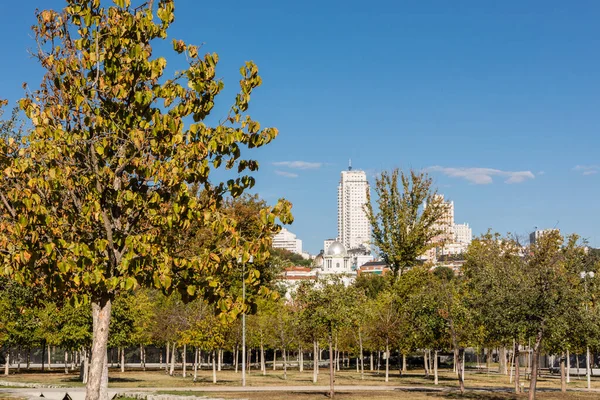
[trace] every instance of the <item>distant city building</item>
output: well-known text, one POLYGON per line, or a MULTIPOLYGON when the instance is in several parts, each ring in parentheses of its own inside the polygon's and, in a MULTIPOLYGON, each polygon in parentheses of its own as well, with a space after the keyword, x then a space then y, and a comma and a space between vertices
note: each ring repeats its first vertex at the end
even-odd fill
POLYGON ((367 193, 369 186, 365 171, 353 170, 350 163, 349 170, 341 172, 341 177, 338 189, 338 239, 343 245, 348 250, 368 245, 370 238, 370 225, 364 208, 367 201, 367 193))
POLYGON ((330 245, 337 241, 337 239, 328 239, 324 240, 323 248, 323 252, 325 252, 325 254, 328 250, 330 245))
MULTIPOLYGON (((455 240, 454 227, 454 203, 451 201, 444 201, 444 195, 438 194, 433 198, 437 201, 441 202, 441 206, 443 207, 443 211, 442 215, 436 224, 433 225, 433 229, 437 230, 442 232, 440 234, 433 238, 432 243, 450 243, 455 240)), ((427 207, 427 204, 424 206, 427 207)))
POLYGON ((359 275, 363 274, 384 275, 391 271, 385 262, 381 261, 370 261, 358 268, 357 273, 359 275))
POLYGON ((352 273, 351 257, 348 254, 343 244, 339 242, 334 242, 329 246, 328 251, 323 254, 323 263, 321 267, 321 273, 328 274, 347 274, 352 273))
POLYGON ((468 223, 463 224, 454 224, 454 235, 456 243, 470 244, 472 240, 472 229, 470 228, 468 223))
POLYGON ((369 249, 364 246, 352 249, 347 252, 351 259, 351 263, 353 270, 357 270, 360 267, 366 263, 373 261, 374 257, 369 249))
POLYGON ((302 240, 296 238, 296 235, 289 231, 285 228, 282 228, 280 232, 273 236, 272 248, 284 249, 297 254, 302 254, 302 240))
POLYGON ((554 231, 559 232, 560 232, 559 229, 545 229, 543 230, 535 230, 534 232, 530 233, 529 237, 530 245, 534 245, 537 241, 539 239, 546 234, 547 234, 554 231))

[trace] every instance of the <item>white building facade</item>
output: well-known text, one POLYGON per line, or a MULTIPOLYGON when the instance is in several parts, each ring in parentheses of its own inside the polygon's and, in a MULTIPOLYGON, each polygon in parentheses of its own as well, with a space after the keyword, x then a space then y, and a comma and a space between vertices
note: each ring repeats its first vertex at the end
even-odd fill
POLYGON ((296 235, 289 231, 285 228, 282 228, 280 232, 273 236, 272 248, 284 249, 294 253, 302 255, 302 240, 297 239, 296 235))
POLYGON ((472 242, 472 229, 470 228, 468 222, 464 224, 455 224, 454 227, 455 242, 468 245, 472 242))
POLYGON ((350 166, 348 170, 341 172, 341 177, 338 189, 338 239, 344 246, 348 250, 364 246, 369 247, 370 235, 370 225, 364 208, 367 201, 367 191, 370 190, 365 171, 355 170, 350 166))

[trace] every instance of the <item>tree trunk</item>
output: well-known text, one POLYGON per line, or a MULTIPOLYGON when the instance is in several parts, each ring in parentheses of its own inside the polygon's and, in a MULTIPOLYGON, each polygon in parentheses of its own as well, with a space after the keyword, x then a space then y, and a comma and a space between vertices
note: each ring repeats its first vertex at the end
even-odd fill
POLYGON ((198 348, 194 348, 194 357, 193 376, 193 382, 196 382, 197 378, 198 363, 199 359, 198 354, 198 348))
POLYGON ((333 356, 334 358, 333 349, 333 342, 331 333, 329 336, 329 359, 330 381, 330 399, 333 399, 335 394, 334 389, 334 363, 333 356))
POLYGON ((539 330, 537 334, 534 346, 531 363, 531 375, 529 393, 528 400, 535 400, 536 396, 536 387, 538 375, 539 362, 539 358, 541 346, 543 335, 543 330, 539 330))
POLYGON ((434 384, 438 386, 438 350, 435 350, 434 353, 433 367, 434 371, 434 384))
POLYGON ((218 362, 217 366, 217 370, 220 372, 222 369, 222 349, 218 349, 217 354, 217 362, 218 362))
POLYGON ((567 348, 566 355, 566 382, 567 384, 570 383, 570 353, 568 349, 567 348))
POLYGON ((49 371, 52 370, 51 362, 52 354, 51 349, 52 351, 50 344, 48 344, 47 347, 48 366, 48 368, 49 371))
POLYGON ((513 358, 514 358, 515 378, 515 392, 516 394, 520 393, 520 375, 519 354, 519 344, 515 342, 515 348, 513 358))
POLYGON ((86 400, 108 400, 107 384, 108 380, 107 346, 111 309, 111 301, 108 299, 92 303, 93 327, 93 337, 91 357, 91 362, 86 390, 86 400))
POLYGON ((566 392, 566 382, 565 363, 565 357, 564 352, 561 356, 560 363, 561 384, 561 392, 566 392))
POLYGON ((261 365, 261 370, 264 377, 266 374, 266 370, 265 355, 263 339, 261 338, 260 348, 260 352, 261 360, 260 359, 261 365))
POLYGON ((146 370, 145 366, 144 353, 144 348, 143 344, 140 344, 140 365, 144 371, 146 370))
POLYGON ((361 379, 364 379, 364 359, 363 348, 362 335, 360 329, 359 331, 359 349, 360 365, 360 369, 361 379))
POLYGON ((45 354, 46 346, 46 342, 45 339, 42 343, 41 350, 42 350, 41 363, 41 371, 44 372, 45 363, 45 359, 46 355, 45 354))
POLYGON ((10 349, 7 349, 5 355, 5 370, 4 375, 7 376, 9 375, 10 356, 10 349))
POLYGON ((287 379, 287 354, 286 347, 284 346, 282 351, 283 357, 284 378, 286 381, 287 379))
POLYGON ((276 369, 276 359, 277 349, 274 349, 273 352, 274 352, 273 357, 273 371, 277 370, 276 369))
POLYGON ((213 384, 215 384, 217 383, 216 364, 216 359, 215 361, 216 356, 216 352, 214 349, 212 352, 212 364, 213 380, 213 384))
POLYGON ((406 355, 404 352, 402 355, 402 372, 407 372, 407 362, 406 355))
POLYGON ((182 377, 185 378, 186 378, 187 368, 187 360, 186 358, 187 346, 185 343, 183 347, 182 360, 182 377))
POLYGON ((82 376, 82 383, 87 383, 89 378, 89 361, 88 350, 84 348, 83 352, 83 356, 82 371, 83 371, 82 376))
POLYGON ((239 372, 238 371, 239 363, 239 346, 236 344, 234 351, 234 355, 235 373, 239 372))
POLYGON ((120 364, 121 372, 124 373, 125 371, 125 347, 121 347, 121 360, 120 364))
POLYGON ((318 373, 318 352, 317 343, 315 339, 313 342, 313 383, 317 383, 318 373))
POLYGON ((390 381, 389 380, 389 342, 386 338, 386 348, 385 352, 386 360, 385 381, 386 382, 390 381))
POLYGON ((589 345, 586 349, 586 368, 587 388, 590 389, 591 389, 591 371, 590 364, 591 366, 590 359, 590 352, 589 345))
POLYGON ((429 372, 428 354, 427 350, 424 350, 423 353, 424 367, 425 373, 425 377, 428 378, 429 378, 430 373, 429 372))
POLYGON ((167 373, 168 374, 170 362, 170 343, 168 340, 166 346, 165 365, 165 373, 167 373))
POLYGON ((340 371, 339 357, 338 344, 337 335, 336 335, 334 352, 335 356, 335 363, 336 371, 340 371))
POLYGON ((461 394, 464 394, 465 386, 464 388, 463 364, 463 360, 464 348, 460 347, 455 347, 454 351, 455 355, 455 359, 457 360, 456 367, 458 375, 459 385, 459 387, 461 394))
POLYGON ((304 355, 302 346, 300 344, 299 348, 299 352, 298 356, 299 360, 299 372, 303 372, 304 368, 304 355))
POLYGON ((67 374, 69 373, 68 368, 68 351, 65 351, 64 354, 64 370, 65 374, 67 374))
POLYGON ((170 359, 171 365, 170 364, 169 375, 172 376, 173 376, 175 368, 176 352, 176 344, 177 343, 173 342, 170 359))
POLYGON ((26 365, 26 369, 29 370, 30 370, 31 351, 31 350, 29 347, 27 350, 26 365))
POLYGON ((372 350, 370 353, 370 372, 373 372, 374 370, 374 354, 372 350))

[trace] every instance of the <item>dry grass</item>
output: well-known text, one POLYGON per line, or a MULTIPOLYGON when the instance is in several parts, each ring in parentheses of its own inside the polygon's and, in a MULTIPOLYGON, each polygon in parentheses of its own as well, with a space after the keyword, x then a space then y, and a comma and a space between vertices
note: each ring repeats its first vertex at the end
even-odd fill
MULTIPOLYGON (((397 391, 365 392, 354 392, 350 393, 340 392, 336 392, 335 398, 339 400, 357 400, 361 399, 378 400, 406 399, 417 400, 442 400, 465 399, 473 400, 477 399, 484 400, 521 400, 526 399, 526 395, 515 396, 515 394, 503 393, 477 392, 467 392, 461 396, 458 392, 440 393, 433 393, 409 391, 397 391)), ((202 396, 206 396, 211 398, 230 399, 267 400, 276 400, 284 398, 287 400, 326 400, 330 397, 325 393, 301 392, 248 392, 244 393, 204 392, 189 392, 189 395, 202 396)), ((541 400, 580 400, 598 399, 598 393, 584 393, 570 392, 566 394, 553 392, 554 393, 538 393, 537 398, 541 400)))
MULTIPOLYGON (((193 382, 191 375, 186 378, 181 377, 181 371, 177 371, 176 376, 168 376, 162 371, 144 371, 135 370, 122 373, 117 370, 110 370, 110 387, 135 388, 155 387, 160 388, 181 388, 200 389, 207 386, 212 386, 212 370, 199 370, 197 382, 193 382)), ((433 378, 425 378, 422 370, 414 370, 400 376, 397 370, 390 374, 389 383, 384 382, 384 373, 365 373, 364 380, 353 369, 336 373, 336 385, 414 386, 425 389, 433 386, 433 378)), ((283 376, 283 371, 269 371, 265 377, 258 371, 252 371, 247 376, 247 386, 315 386, 312 381, 312 369, 301 373, 296 370, 288 371, 287 381, 283 376)), ((0 378, 5 381, 20 382, 30 382, 71 386, 82 386, 76 373, 67 374, 57 372, 33 373, 24 372, 0 378)), ((487 372, 467 371, 465 382, 467 389, 512 389, 508 376, 498 374, 494 372, 487 372)), ((241 374, 226 370, 217 373, 218 386, 240 386, 241 374)), ((440 386, 453 390, 458 387, 455 373, 450 370, 440 370, 440 386)), ((542 376, 538 381, 538 388, 559 390, 560 384, 559 376, 542 376)), ((585 388, 586 384, 585 378, 572 377, 568 389, 585 388)), ((329 385, 329 378, 327 369, 321 369, 317 385, 329 385)), ((511 399, 513 395, 493 394, 494 397, 480 397, 484 394, 478 393, 476 398, 488 399, 511 399)), ((600 378, 593 378, 592 387, 600 388, 600 378)), ((422 398, 435 399, 433 393, 421 394, 422 398)), ((546 393, 542 396, 559 396, 542 398, 566 398, 563 396, 546 393)), ((307 397, 297 397, 304 399, 320 398, 314 394, 306 394, 307 397)), ((369 397, 377 399, 386 397, 376 397, 384 394, 369 393, 369 397)), ((574 398, 600 398, 600 393, 596 393, 594 397, 571 397, 574 398)), ((418 398, 416 393, 412 393, 404 398, 418 398)), ((521 379, 527 389, 529 381, 521 379)), ((399 393, 394 391, 394 397, 398 397, 399 393)), ((362 397, 347 397, 351 399, 362 397)), ((248 394, 249 398, 255 398, 248 394)))

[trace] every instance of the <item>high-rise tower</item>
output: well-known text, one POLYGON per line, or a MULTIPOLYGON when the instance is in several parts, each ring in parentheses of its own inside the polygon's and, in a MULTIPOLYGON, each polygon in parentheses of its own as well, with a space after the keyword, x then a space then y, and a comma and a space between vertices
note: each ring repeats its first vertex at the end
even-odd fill
POLYGON ((370 234, 370 225, 364 207, 367 202, 367 193, 369 186, 365 172, 360 170, 353 170, 350 161, 348 171, 341 171, 341 179, 338 188, 338 239, 348 250, 364 246, 369 248, 370 234))

